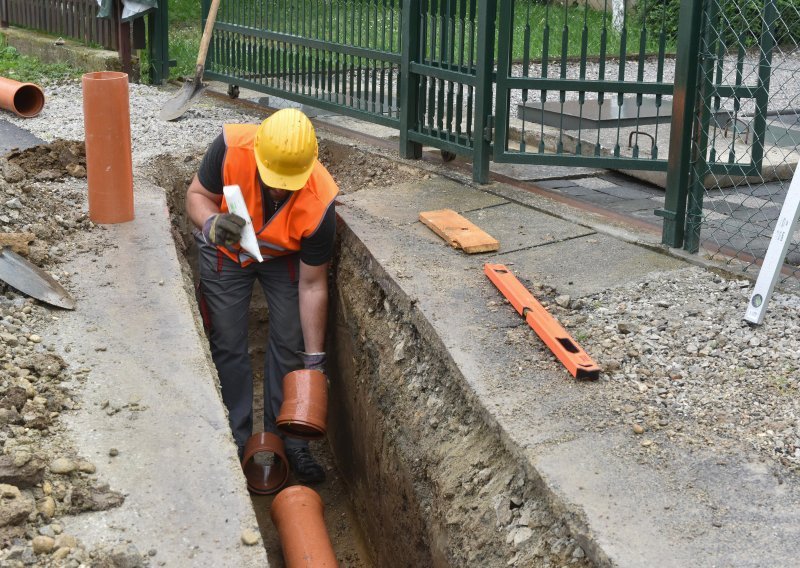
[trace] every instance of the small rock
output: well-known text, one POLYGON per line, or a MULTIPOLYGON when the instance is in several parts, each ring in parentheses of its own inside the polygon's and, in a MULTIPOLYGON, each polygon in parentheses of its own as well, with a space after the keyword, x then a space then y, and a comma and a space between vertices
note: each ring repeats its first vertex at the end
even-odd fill
POLYGON ((35 334, 32 334, 29 338, 30 341, 34 343, 41 343, 42 339, 39 335, 35 334))
POLYGON ((46 496, 38 502, 37 507, 38 511, 46 518, 49 519, 53 517, 55 513, 56 509, 56 504, 54 499, 50 496, 46 496))
POLYGON ((71 552, 71 548, 67 547, 63 547, 58 549, 52 554, 51 558, 55 560, 62 560, 66 558, 71 552))
POLYGON ((556 304, 564 308, 568 308, 570 304, 572 298, 568 295, 560 295, 555 298, 555 300, 556 304))
POLYGON ((252 546, 258 544, 260 537, 259 532, 252 529, 244 529, 241 534, 241 539, 242 543, 248 546, 252 546))
POLYGON ((76 468, 76 464, 72 461, 66 458, 58 458, 50 463, 50 471, 56 474, 65 475, 73 472, 76 468))
POLYGON ((65 169, 73 177, 80 178, 84 178, 88 175, 85 167, 79 164, 68 164, 65 169))
POLYGON ((645 429, 642 425, 638 424, 634 424, 633 427, 633 432, 638 435, 644 434, 645 430, 645 429))
POLYGON ((32 546, 34 553, 38 555, 43 554, 48 554, 53 551, 55 539, 49 536, 40 535, 33 538, 32 542, 32 546))
POLYGON ((115 457, 119 455, 119 450, 115 448, 111 448, 109 451, 109 456, 111 457, 115 457))
POLYGON ((581 559, 585 557, 585 552, 582 547, 578 546, 577 545, 573 551, 572 556, 572 557, 576 559, 581 559))
POLYGON ((28 517, 35 509, 35 503, 27 494, 23 494, 16 486, 4 484, 0 484, 0 527, 11 525, 17 525, 25 521, 28 517))
POLYGON ((75 537, 71 535, 66 534, 62 534, 55 538, 55 544, 56 548, 60 548, 65 547, 72 549, 77 548, 77 541, 75 537))
POLYGON ((140 568, 144 566, 144 561, 137 548, 132 543, 127 545, 119 545, 113 548, 110 555, 110 558, 115 568, 140 568))
POLYGON ((647 439, 644 440, 642 440, 640 444, 643 447, 648 447, 652 445, 654 441, 647 439))
POLYGON ((533 530, 527 527, 521 527, 515 532, 513 540, 514 546, 517 547, 526 542, 533 536, 533 530))
POLYGON ((96 466, 88 461, 79 461, 77 465, 77 469, 83 473, 92 474, 96 472, 96 466))
POLYGON ((404 353, 405 341, 400 341, 395 347, 393 357, 394 362, 398 362, 402 361, 405 357, 404 353))
POLYGON ((633 333, 638 330, 638 324, 631 322, 626 322, 622 321, 617 323, 617 328, 620 334, 628 334, 633 333))

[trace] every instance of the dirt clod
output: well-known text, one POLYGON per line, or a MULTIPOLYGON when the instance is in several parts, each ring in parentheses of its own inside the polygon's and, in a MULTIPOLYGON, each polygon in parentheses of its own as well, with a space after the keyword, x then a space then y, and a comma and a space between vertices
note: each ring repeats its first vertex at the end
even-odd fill
POLYGON ((41 181, 59 179, 68 175, 74 177, 86 177, 86 163, 85 146, 83 142, 56 140, 50 144, 37 146, 24 150, 16 151, 6 155, 6 159, 11 166, 13 179, 9 179, 8 170, 5 176, 7 181, 14 183, 26 178, 31 178, 41 181), (21 178, 19 172, 23 172, 21 178))

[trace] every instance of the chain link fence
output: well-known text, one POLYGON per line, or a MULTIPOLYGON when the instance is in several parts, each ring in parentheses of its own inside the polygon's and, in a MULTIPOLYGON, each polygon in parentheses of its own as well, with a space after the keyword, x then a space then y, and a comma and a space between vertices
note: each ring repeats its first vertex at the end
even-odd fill
MULTIPOLYGON (((702 147, 705 137, 707 150, 702 156, 696 151, 692 163, 692 186, 690 190, 688 227, 699 239, 700 251, 712 258, 742 266, 745 272, 756 275, 767 250, 800 155, 800 0, 704 0, 705 33, 701 41, 700 61, 699 118, 694 142, 702 147), (722 173, 729 163, 742 165, 742 176, 722 173)), ((800 277, 800 231, 792 237, 783 272, 785 278, 800 277)))

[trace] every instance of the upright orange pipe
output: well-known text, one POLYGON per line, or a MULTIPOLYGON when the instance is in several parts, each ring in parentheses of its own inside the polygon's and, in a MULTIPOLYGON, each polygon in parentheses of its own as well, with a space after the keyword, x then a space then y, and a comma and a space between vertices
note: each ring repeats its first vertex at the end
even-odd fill
POLYGON ((90 220, 100 224, 119 223, 133 220, 134 212, 129 98, 127 73, 104 71, 84 74, 82 78, 89 209, 90 220))
POLYGON ((278 532, 285 562, 287 568, 333 568, 339 566, 324 523, 323 504, 319 495, 308 487, 297 485, 285 489, 276 496, 271 506, 270 514, 278 532))
POLYGON ((32 83, 22 83, 8 78, 0 77, 0 108, 11 111, 22 117, 27 118, 34 117, 40 113, 44 105, 45 97, 41 87, 32 83))

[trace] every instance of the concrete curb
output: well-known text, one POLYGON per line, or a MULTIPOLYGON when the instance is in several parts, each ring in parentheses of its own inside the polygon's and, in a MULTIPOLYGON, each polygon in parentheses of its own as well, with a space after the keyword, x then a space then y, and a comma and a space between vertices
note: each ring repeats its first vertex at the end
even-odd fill
POLYGON ((66 529, 90 546, 118 538, 131 539, 141 552, 157 549, 157 561, 169 566, 267 566, 264 547, 242 545, 242 530, 258 528, 219 392, 216 375, 189 291, 192 284, 186 280, 173 242, 164 190, 137 180, 136 219, 129 223, 105 226, 104 236, 109 244, 101 254, 79 253, 63 267, 74 274, 73 292, 79 305, 75 311, 62 313, 49 331, 52 343, 70 351, 63 356, 69 361, 91 362, 87 382, 71 385, 81 392, 82 408, 64 420, 80 454, 96 464, 99 477, 127 496, 124 505, 114 510, 64 518, 66 529), (123 410, 110 416, 103 407, 104 400, 123 410), (109 458, 109 448, 118 448, 119 456, 109 458), (124 410, 135 400, 138 411, 124 410))
POLYGON ((15 47, 21 53, 35 57, 44 63, 66 63, 75 68, 84 72, 99 71, 121 71, 122 67, 118 54, 113 51, 87 47, 73 40, 65 39, 63 45, 56 45, 54 37, 27 30, 10 27, 11 28, 0 29, 0 33, 9 46, 15 47))

